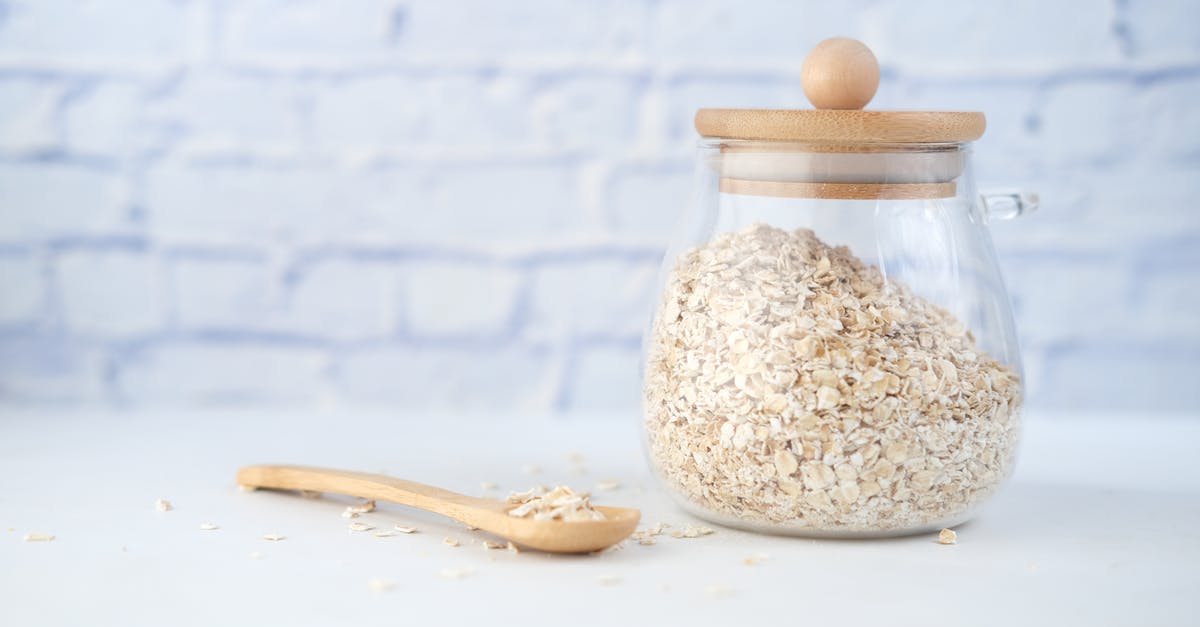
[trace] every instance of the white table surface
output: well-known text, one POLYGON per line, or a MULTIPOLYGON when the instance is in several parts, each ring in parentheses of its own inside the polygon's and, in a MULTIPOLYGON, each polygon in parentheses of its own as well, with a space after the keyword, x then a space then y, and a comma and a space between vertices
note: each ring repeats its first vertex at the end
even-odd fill
POLYGON ((959 544, 942 547, 929 536, 873 541, 821 541, 758 535, 720 528, 711 536, 689 539, 660 538, 658 544, 582 557, 484 550, 481 534, 439 517, 388 504, 359 519, 386 529, 396 522, 417 527, 420 533, 383 538, 348 531, 341 499, 308 500, 282 493, 238 491, 233 480, 238 465, 261 462, 300 463, 381 471, 478 495, 481 481, 496 481, 504 491, 557 482, 588 490, 601 479, 617 479, 622 488, 596 494, 595 502, 642 508, 644 523, 692 521, 653 485, 643 460, 634 416, 595 416, 552 419, 394 415, 378 412, 231 412, 49 413, 8 409, 0 411, 0 625, 423 625, 427 624, 628 625, 1182 625, 1200 623, 1200 418, 1030 416, 1017 475, 977 519, 959 528, 959 544), (53 542, 23 542, 30 531, 55 534, 53 542), (463 580, 438 576, 446 568, 475 571, 463 580), (572 470, 571 451, 585 456, 585 474, 572 470), (372 591, 372 577, 395 583, 389 592, 372 591), (154 510, 160 496, 175 504, 171 513, 154 510), (287 536, 278 543, 261 539, 272 531, 287 536), (462 542, 457 549, 442 544, 447 535, 462 542), (745 557, 767 555, 757 565, 745 565, 745 557), (221 526, 216 532, 198 529, 204 521, 221 526), (525 474, 529 464, 541 465, 541 474, 525 474))

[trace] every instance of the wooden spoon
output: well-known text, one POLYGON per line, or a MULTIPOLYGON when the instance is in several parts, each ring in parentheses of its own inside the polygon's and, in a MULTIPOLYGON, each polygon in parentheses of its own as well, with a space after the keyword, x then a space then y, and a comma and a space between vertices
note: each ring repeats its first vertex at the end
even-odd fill
POLYGON ((444 515, 466 524, 492 533, 527 547, 555 553, 580 553, 596 551, 613 545, 633 534, 640 517, 640 510, 612 507, 595 507, 607 517, 601 521, 546 521, 515 517, 507 514, 512 505, 502 501, 467 496, 442 489, 378 474, 290 465, 259 465, 244 467, 238 473, 237 482, 246 487, 333 493, 392 502, 444 515))

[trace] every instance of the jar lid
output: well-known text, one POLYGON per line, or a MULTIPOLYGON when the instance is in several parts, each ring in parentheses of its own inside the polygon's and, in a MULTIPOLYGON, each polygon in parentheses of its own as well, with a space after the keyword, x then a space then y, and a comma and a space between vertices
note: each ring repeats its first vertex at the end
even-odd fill
POLYGON ((779 140, 843 144, 921 143, 957 143, 979 139, 985 130, 986 120, 982 112, 908 111, 862 111, 875 94, 879 83, 879 64, 868 47, 854 39, 836 37, 824 41, 817 45, 805 60, 802 70, 802 83, 806 97, 817 108, 808 110, 748 109, 699 109, 695 117, 695 128, 703 137, 754 140, 779 140))

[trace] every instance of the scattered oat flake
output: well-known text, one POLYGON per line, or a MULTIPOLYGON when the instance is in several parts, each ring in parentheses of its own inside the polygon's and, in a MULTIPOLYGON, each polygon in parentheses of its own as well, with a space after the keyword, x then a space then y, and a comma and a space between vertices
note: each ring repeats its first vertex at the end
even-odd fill
POLYGON ((943 545, 956 544, 957 538, 957 533, 951 529, 945 528, 938 533, 938 543, 943 545))
POLYGON ((207 523, 201 523, 198 527, 202 530, 218 530, 219 526, 213 523, 205 522, 207 523))
POLYGON ((374 532, 373 536, 378 538, 391 537, 397 535, 397 531, 391 530, 382 530, 374 532))
MULTIPOLYGON (((238 484, 238 490, 241 492, 252 492, 257 490, 256 486, 245 485, 243 484, 238 484)), ((301 495, 302 493, 302 497, 304 493, 302 490, 301 495)))
POLYGON ((395 583, 390 581, 378 578, 373 578, 368 581, 368 588, 374 592, 386 592, 395 588, 395 583))
POLYGON ((359 532, 364 532, 373 530, 375 527, 369 524, 361 522, 353 522, 348 525, 348 529, 352 531, 359 532))
POLYGON ((281 535, 277 533, 271 533, 263 536, 263 539, 274 542, 285 540, 286 536, 281 535))
POLYGON ((24 535, 23 541, 28 542, 46 542, 53 541, 57 538, 55 535, 44 533, 35 532, 24 535))
POLYGON ((373 500, 367 500, 362 503, 355 505, 348 506, 345 511, 357 514, 369 513, 375 511, 376 507, 376 502, 373 500))
POLYGON ((450 537, 444 537, 442 543, 448 546, 453 547, 459 547, 460 543, 457 539, 450 537))
POLYGON ((597 491, 609 491, 614 490, 620 487, 620 483, 615 480, 602 480, 596 484, 594 489, 597 491))
POLYGON ((704 592, 706 596, 713 598, 726 598, 734 595, 734 591, 726 586, 719 585, 710 585, 705 588, 704 592))
POLYGON ((394 530, 400 533, 405 534, 412 534, 417 532, 417 529, 415 528, 394 524, 394 530))
POLYGON ((263 555, 261 552, 255 551, 250 553, 249 553, 248 557, 251 559, 256 559, 254 560, 262 559, 263 555))
POLYGON ((486 550, 500 550, 505 548, 505 545, 501 543, 488 540, 484 540, 482 543, 483 548, 486 550))
POLYGON ((162 512, 168 512, 172 510, 173 506, 171 502, 167 500, 163 499, 157 499, 155 505, 157 511, 162 512))
POLYGON ((745 565, 752 566, 756 565, 769 558, 768 554, 758 553, 744 558, 743 562, 745 565))
POLYGON ((610 586, 618 584, 622 582, 622 578, 620 576, 612 575, 601 575, 597 580, 600 585, 606 586, 610 586))
POLYGON ((507 550, 512 553, 520 553, 521 549, 517 545, 510 541, 506 545, 507 550))
POLYGON ((446 568, 438 572, 440 576, 447 579, 462 579, 470 576, 474 574, 474 570, 469 568, 456 569, 446 568))
POLYGON ((522 493, 511 493, 507 500, 510 505, 515 505, 507 512, 511 516, 522 518, 531 518, 535 520, 559 520, 571 522, 605 520, 604 514, 591 506, 588 495, 576 493, 567 486, 559 486, 548 492, 540 486, 522 493))
POLYGON ((342 512, 341 517, 349 519, 358 518, 359 514, 355 512, 350 511, 348 509, 342 512))
POLYGON ((670 534, 673 538, 697 538, 699 537, 713 534, 715 531, 711 528, 703 526, 695 526, 691 524, 686 524, 682 529, 675 531, 670 534))

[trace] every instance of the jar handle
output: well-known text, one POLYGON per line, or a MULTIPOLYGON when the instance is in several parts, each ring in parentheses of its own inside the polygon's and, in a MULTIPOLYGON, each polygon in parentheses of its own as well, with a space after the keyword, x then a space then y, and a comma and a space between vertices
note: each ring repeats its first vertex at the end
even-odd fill
POLYGON ((983 191, 980 195, 980 202, 988 218, 995 218, 1004 220, 1016 218, 1021 215, 1031 213, 1037 210, 1039 206, 1039 198, 1036 192, 1012 189, 983 191))

